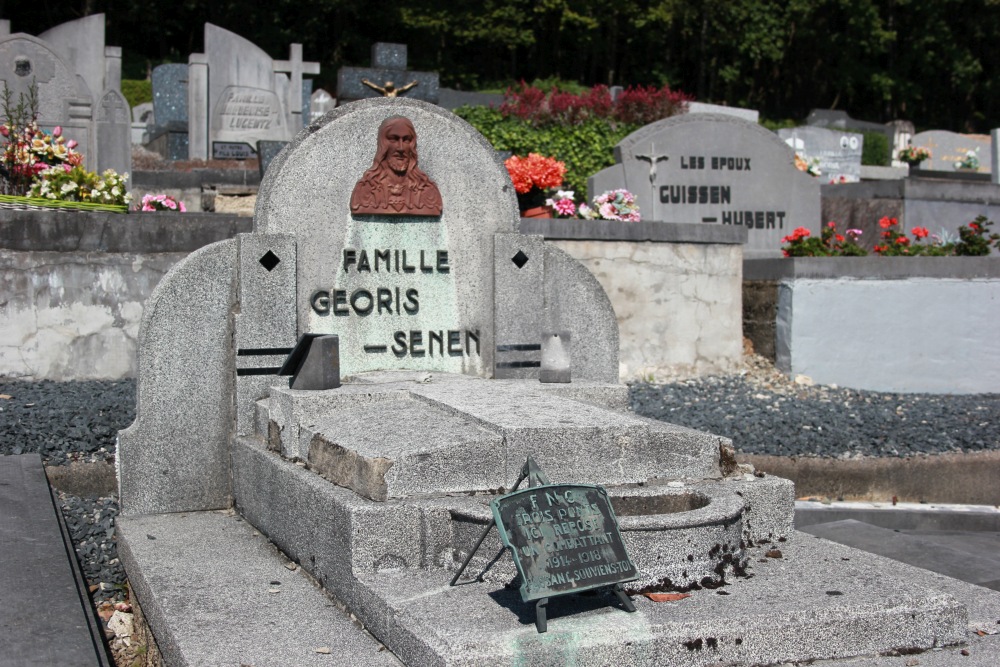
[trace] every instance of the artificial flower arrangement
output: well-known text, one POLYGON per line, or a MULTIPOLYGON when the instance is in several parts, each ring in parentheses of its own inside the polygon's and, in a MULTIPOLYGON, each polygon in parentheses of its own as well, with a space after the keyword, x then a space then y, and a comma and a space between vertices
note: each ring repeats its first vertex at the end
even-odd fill
POLYGON ((5 141, 0 158, 0 194, 3 205, 16 207, 33 206, 73 208, 94 207, 125 211, 131 198, 126 187, 127 178, 109 169, 100 175, 82 168, 84 156, 75 150, 78 142, 64 138, 61 126, 56 126, 51 133, 43 131, 38 124, 38 104, 37 87, 32 85, 27 96, 21 93, 17 105, 13 104, 11 92, 5 83, 2 93, 3 121, 0 125, 0 135, 5 141))
POLYGON ((527 157, 511 156, 504 163, 513 182, 522 214, 531 209, 544 206, 546 190, 558 188, 562 185, 566 170, 565 164, 553 158, 534 153, 530 153, 527 157))
POLYGON ((980 164, 978 154, 979 149, 978 146, 975 150, 968 150, 963 160, 954 162, 954 166, 956 170, 978 171, 980 164))
POLYGON ((819 158, 813 158, 808 160, 798 154, 795 154, 794 161, 795 167, 801 171, 803 171, 815 177, 821 176, 821 171, 819 167, 819 158))
POLYGON ((593 199, 592 206, 582 203, 577 206, 575 202, 575 193, 571 191, 558 191, 553 198, 546 199, 546 205, 557 218, 600 219, 614 221, 637 222, 641 220, 639 208, 632 193, 624 189, 608 190, 593 199))
POLYGON ((126 186, 127 176, 118 174, 110 168, 100 175, 90 172, 79 166, 60 165, 48 168, 38 173, 31 186, 29 197, 68 202, 77 202, 119 206, 126 206, 132 200, 126 186))
POLYGON ((67 141, 62 135, 62 126, 56 126, 50 135, 39 127, 36 120, 33 118, 25 124, 8 121, 0 126, 0 136, 6 139, 2 159, 4 174, 10 185, 7 189, 12 190, 12 194, 25 194, 31 183, 35 179, 44 171, 55 166, 62 166, 68 169, 80 166, 83 161, 83 155, 74 150, 78 143, 74 140, 67 141))
POLYGON ((139 210, 144 212, 157 211, 163 211, 186 212, 186 208, 183 202, 164 194, 152 195, 154 194, 145 194, 141 201, 139 210))
POLYGON ((933 156, 929 148, 909 145, 899 152, 898 159, 903 162, 913 166, 917 165, 933 156))

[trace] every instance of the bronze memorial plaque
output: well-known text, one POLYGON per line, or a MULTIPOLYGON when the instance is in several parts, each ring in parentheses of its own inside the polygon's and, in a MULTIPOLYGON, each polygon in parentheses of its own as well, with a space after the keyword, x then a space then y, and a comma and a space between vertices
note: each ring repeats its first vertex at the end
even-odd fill
POLYGON ((392 116, 383 121, 378 130, 376 151, 372 167, 366 171, 354 187, 350 201, 351 214, 426 216, 440 216, 443 208, 441 194, 435 182, 418 167, 417 138, 413 123, 404 116, 392 116))
POLYGON ((626 552, 612 507, 604 488, 591 485, 557 484, 532 487, 492 500, 491 507, 503 544, 510 549, 522 581, 520 592, 525 602, 563 594, 578 592, 634 580, 637 576, 636 569, 626 552))

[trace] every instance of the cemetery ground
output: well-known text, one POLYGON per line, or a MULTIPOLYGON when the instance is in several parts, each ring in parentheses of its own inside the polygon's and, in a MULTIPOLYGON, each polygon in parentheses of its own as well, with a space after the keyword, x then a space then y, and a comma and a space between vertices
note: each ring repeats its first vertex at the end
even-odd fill
MULTIPOLYGON (((630 385, 631 408, 639 414, 731 437, 740 455, 758 463, 768 456, 787 461, 808 459, 847 462, 874 469, 903 460, 946 455, 976 459, 989 458, 994 471, 1000 463, 1000 394, 963 395, 895 394, 862 391, 812 384, 808 378, 790 378, 777 371, 766 359, 751 353, 745 355, 741 370, 730 375, 667 379, 630 385)), ((30 382, 4 379, 0 380, 0 454, 39 453, 54 488, 94 604, 105 623, 115 611, 115 604, 129 601, 126 577, 117 557, 115 523, 118 512, 114 467, 116 433, 134 421, 135 381, 30 382)), ((130 664, 145 651, 141 638, 127 647, 108 630, 109 641, 119 665, 130 664)), ((916 502, 941 502, 930 489, 928 496, 899 497, 916 502)), ((815 497, 826 504, 853 497, 815 497)), ((196 605, 198 590, 190 591, 196 605)), ((889 501, 890 497, 862 499, 889 501)))

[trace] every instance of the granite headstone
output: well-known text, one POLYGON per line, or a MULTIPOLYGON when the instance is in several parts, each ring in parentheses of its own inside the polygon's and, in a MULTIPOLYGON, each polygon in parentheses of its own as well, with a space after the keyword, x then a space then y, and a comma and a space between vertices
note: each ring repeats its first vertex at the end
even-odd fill
POLYGON ((153 111, 154 125, 148 131, 147 145, 169 160, 182 160, 188 158, 188 65, 175 63, 159 65, 153 69, 151 76, 153 99, 153 111))
POLYGON ((127 101, 119 91, 110 89, 105 91, 98 104, 95 115, 96 139, 99 147, 95 170, 102 173, 107 169, 112 169, 118 173, 131 177, 131 133, 130 111, 127 101))
POLYGON ((271 162, 288 144, 288 142, 278 141, 258 141, 256 146, 259 163, 259 170, 261 178, 263 178, 271 162))
POLYGON ((827 183, 860 182, 861 164, 864 135, 808 126, 800 127, 782 129, 778 131, 779 137, 787 143, 800 158, 809 163, 815 160, 820 171, 820 182, 827 183))
POLYGON ((321 88, 313 92, 310 97, 310 105, 309 122, 315 122, 336 106, 336 100, 325 90, 321 88))
POLYGON ((345 67, 338 70, 337 97, 337 104, 344 104, 351 101, 384 96, 389 97, 397 96, 437 103, 439 96, 439 78, 438 73, 407 71, 407 45, 381 42, 373 45, 371 55, 371 68, 345 67))
POLYGON ((6 85, 15 104, 22 96, 26 99, 33 84, 37 86, 39 126, 50 131, 56 126, 63 126, 63 135, 78 142, 77 150, 88 160, 93 159, 92 123, 94 98, 82 77, 78 77, 70 64, 44 40, 21 33, 15 33, 0 41, 0 88, 6 85))
POLYGON ((759 110, 738 107, 734 107, 698 102, 688 102, 687 107, 687 113, 713 113, 725 115, 731 115, 755 123, 759 122, 759 110))
POLYGON ((915 134, 911 140, 912 145, 931 149, 932 157, 924 161, 920 165, 921 170, 954 172, 956 168, 955 163, 964 160, 969 151, 976 152, 979 162, 978 173, 990 173, 992 144, 990 135, 963 134, 942 130, 931 130, 915 134))
POLYGON ((746 226, 749 234, 746 256, 775 256, 780 254, 781 239, 797 227, 805 227, 817 234, 820 226, 820 193, 818 180, 795 168, 794 153, 777 135, 754 123, 731 116, 716 114, 683 114, 650 124, 629 135, 615 147, 616 164, 589 177, 588 188, 590 197, 615 188, 626 188, 636 196, 643 220, 668 223, 698 223, 746 226))

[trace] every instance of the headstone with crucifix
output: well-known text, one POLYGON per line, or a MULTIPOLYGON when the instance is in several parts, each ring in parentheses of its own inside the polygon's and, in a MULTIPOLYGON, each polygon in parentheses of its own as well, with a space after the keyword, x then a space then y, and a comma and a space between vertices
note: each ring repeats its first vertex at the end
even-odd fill
POLYGON ((407 71, 407 48, 406 44, 380 43, 372 45, 371 68, 349 67, 341 68, 338 73, 337 96, 338 105, 361 99, 376 97, 404 97, 437 104, 439 94, 439 77, 437 73, 431 72, 407 71))

